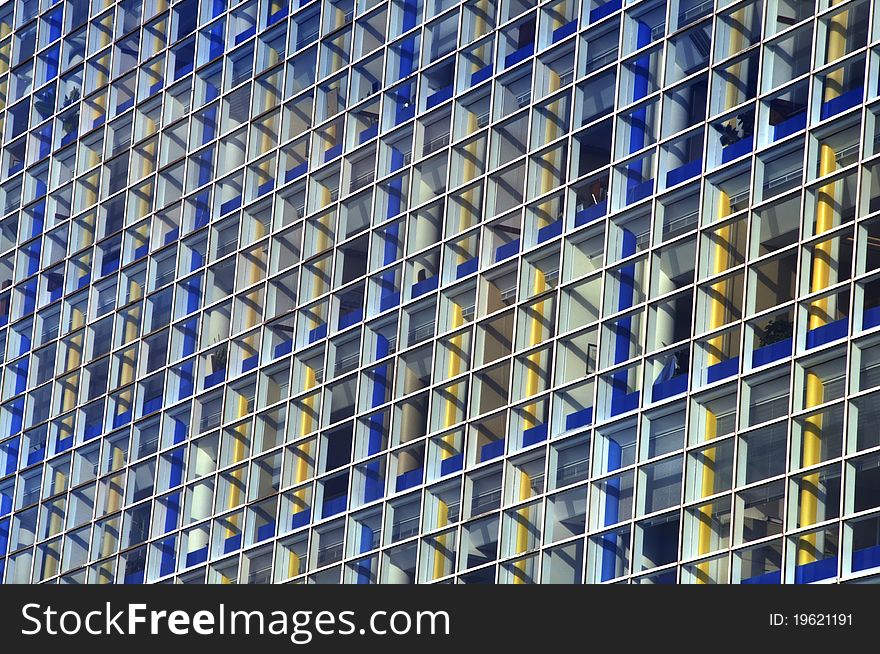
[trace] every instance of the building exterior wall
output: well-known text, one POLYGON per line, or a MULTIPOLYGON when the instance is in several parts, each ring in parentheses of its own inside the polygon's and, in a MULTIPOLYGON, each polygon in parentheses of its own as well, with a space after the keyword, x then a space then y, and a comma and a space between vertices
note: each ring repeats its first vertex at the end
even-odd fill
POLYGON ((880 9, 877 0, 301 0, 16 0, 0 3, 0 581, 75 583, 793 583, 870 581, 880 570, 880 9))

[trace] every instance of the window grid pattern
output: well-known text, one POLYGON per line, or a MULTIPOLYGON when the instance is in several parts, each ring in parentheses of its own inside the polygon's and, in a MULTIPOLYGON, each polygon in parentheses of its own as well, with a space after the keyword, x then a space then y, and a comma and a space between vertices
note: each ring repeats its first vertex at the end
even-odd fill
POLYGON ((0 575, 3 582, 116 583, 808 583, 869 580, 880 566, 880 441, 874 428, 880 388, 880 16, 870 0, 580 0, 388 0, 177 0, 16 0, 0 4, 0 575))

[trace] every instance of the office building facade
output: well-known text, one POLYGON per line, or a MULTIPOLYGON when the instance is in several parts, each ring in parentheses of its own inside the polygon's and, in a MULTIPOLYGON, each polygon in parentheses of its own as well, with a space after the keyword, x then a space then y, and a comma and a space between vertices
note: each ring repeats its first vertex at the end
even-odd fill
POLYGON ((870 583, 880 571, 880 7, 876 0, 354 0, 14 0, 0 5, 0 578, 6 583, 870 583))

